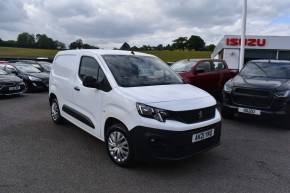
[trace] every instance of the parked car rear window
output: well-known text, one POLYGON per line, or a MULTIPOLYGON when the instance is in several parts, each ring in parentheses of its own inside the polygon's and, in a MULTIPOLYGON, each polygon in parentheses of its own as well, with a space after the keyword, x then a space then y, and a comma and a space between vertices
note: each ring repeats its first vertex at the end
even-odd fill
POLYGON ((198 61, 190 60, 181 60, 183 61, 179 61, 173 64, 171 67, 174 71, 179 72, 189 72, 192 68, 197 62, 198 61))
POLYGON ((126 87, 134 87, 145 86, 158 85, 179 84, 183 84, 182 80, 170 69, 170 67, 158 58, 147 56, 123 55, 102 55, 112 73, 115 79, 119 86, 126 87))
POLYGON ((279 63, 263 62, 249 62, 244 68, 241 72, 241 75, 247 76, 258 77, 260 77, 275 78, 280 79, 289 79, 290 77, 290 62, 288 63, 284 62, 279 63))

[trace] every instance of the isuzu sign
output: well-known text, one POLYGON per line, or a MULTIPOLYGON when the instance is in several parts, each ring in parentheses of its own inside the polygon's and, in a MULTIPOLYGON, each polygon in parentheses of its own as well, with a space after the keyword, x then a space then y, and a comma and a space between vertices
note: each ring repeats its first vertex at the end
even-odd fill
MULTIPOLYGON (((266 39, 249 38, 245 40, 245 45, 251 47, 265 47, 266 45, 266 39)), ((240 46, 241 44, 241 39, 239 38, 227 38, 226 41, 226 45, 229 46, 240 46)))

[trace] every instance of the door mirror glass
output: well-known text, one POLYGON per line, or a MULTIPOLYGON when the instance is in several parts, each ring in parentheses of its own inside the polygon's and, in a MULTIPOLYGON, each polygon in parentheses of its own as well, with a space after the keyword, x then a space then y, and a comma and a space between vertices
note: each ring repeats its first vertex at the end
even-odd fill
POLYGON ((84 87, 93 88, 99 89, 100 85, 94 77, 90 76, 86 76, 83 81, 83 85, 84 87))

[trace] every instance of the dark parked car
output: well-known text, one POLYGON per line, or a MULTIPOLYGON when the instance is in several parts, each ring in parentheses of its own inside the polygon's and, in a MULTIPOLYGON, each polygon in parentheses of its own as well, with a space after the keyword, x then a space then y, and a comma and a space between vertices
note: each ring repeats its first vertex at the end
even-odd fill
POLYGON ((12 74, 9 74, 5 71, 0 68, 0 96, 7 95, 19 95, 25 92, 26 88, 24 83, 23 80, 16 76, 12 74))
POLYGON ((223 93, 222 114, 224 118, 232 118, 235 113, 252 114, 250 115, 260 116, 267 115, 284 117, 290 124, 290 61, 266 60, 258 60, 254 61, 250 61, 236 77, 230 80, 225 84, 223 93))
POLYGON ((42 72, 45 72, 49 73, 51 69, 51 63, 45 61, 41 61, 27 60, 20 60, 15 63, 23 63, 32 65, 38 69, 42 72))
POLYGON ((237 70, 230 70, 224 60, 206 59, 190 59, 188 60, 182 60, 175 63, 170 67, 175 71, 180 74, 184 81, 188 83, 198 87, 208 92, 214 96, 219 97, 221 94, 224 85, 228 80, 232 78, 237 74, 237 70))
POLYGON ((9 63, 11 64, 4 65, 4 70, 9 73, 12 73, 16 75, 20 78, 23 79, 24 82, 29 91, 48 90, 49 82, 49 74, 44 72, 41 72, 40 70, 29 64, 21 63, 9 63))

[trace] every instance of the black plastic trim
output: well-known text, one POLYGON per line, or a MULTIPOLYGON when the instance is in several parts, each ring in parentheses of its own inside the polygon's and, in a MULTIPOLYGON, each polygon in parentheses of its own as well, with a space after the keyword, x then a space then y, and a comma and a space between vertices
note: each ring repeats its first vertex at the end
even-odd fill
POLYGON ((82 122, 92 128, 95 129, 95 127, 92 121, 86 116, 74 109, 66 105, 63 105, 62 110, 71 116, 82 122))

